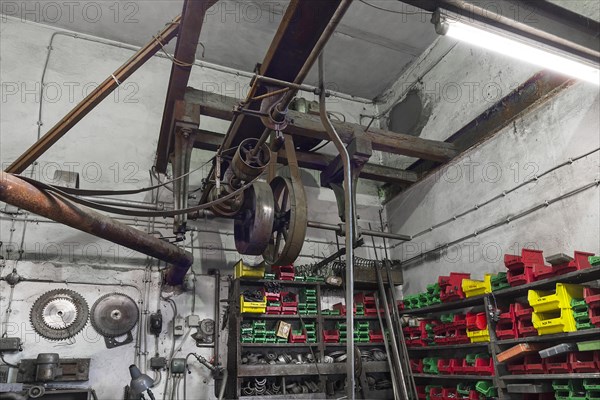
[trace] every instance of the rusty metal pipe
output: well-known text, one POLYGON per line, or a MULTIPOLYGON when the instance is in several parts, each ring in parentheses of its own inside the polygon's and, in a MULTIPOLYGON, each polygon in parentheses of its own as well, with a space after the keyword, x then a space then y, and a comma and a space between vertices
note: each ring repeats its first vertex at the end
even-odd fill
POLYGON ((0 201, 4 202, 79 230, 172 264, 166 275, 166 282, 171 285, 181 284, 186 273, 193 262, 193 255, 185 250, 117 221, 110 217, 96 212, 86 207, 76 205, 54 194, 43 191, 13 175, 0 170, 0 201))

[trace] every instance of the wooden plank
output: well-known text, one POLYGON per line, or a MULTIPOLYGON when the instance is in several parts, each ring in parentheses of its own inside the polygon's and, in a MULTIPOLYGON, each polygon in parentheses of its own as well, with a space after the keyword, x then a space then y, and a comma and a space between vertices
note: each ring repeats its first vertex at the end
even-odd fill
MULTIPOLYGON (((363 135, 371 141, 374 149, 390 153, 399 154, 435 161, 446 162, 458 154, 454 144, 420 138, 409 135, 392 132, 377 128, 371 128, 365 133, 366 127, 359 124, 332 122, 344 142, 348 143, 354 138, 363 135)), ((234 108, 239 104, 240 100, 230 97, 199 90, 192 88, 188 88, 185 97, 186 102, 198 104, 203 115, 226 120, 232 120, 234 113, 234 108)), ((290 122, 285 132, 300 136, 328 140, 328 135, 319 117, 311 114, 306 114, 290 110, 288 114, 290 122)), ((259 118, 245 117, 252 118, 260 123, 259 118)))
POLYGON ((159 172, 165 172, 168 162, 168 158, 172 148, 172 131, 175 102, 183 99, 193 64, 195 60, 200 34, 207 10, 219 0, 184 0, 179 33, 174 55, 174 59, 178 62, 173 62, 169 82, 157 148, 156 161, 156 167, 159 172))
POLYGON ((176 36, 179 28, 180 15, 172 21, 154 38, 137 52, 111 75, 107 78, 43 136, 6 169, 7 173, 20 174, 36 160, 92 110, 105 98, 112 93, 115 89, 161 49, 165 45, 176 36))
MULTIPOLYGON (((361 171, 360 177, 364 179, 397 184, 406 186, 416 182, 419 178, 418 173, 370 163, 367 163, 361 171)), ((297 151, 296 155, 298 160, 299 166, 303 168, 321 171, 325 170, 330 163, 335 158, 334 156, 317 153, 310 153, 297 151)), ((212 151, 215 151, 222 145, 225 135, 200 129, 194 131, 198 135, 195 144, 195 148, 212 151)), ((285 165, 287 162, 286 156, 284 151, 278 152, 278 162, 285 165)))

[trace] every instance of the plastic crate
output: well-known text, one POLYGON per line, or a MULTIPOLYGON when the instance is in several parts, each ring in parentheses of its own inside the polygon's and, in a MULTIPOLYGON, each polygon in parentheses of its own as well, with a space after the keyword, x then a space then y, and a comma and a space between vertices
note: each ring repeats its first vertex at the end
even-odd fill
POLYGON ((592 288, 584 288, 584 299, 586 303, 589 307, 596 306, 600 306, 600 289, 592 288))
POLYGON ((497 396, 497 391, 492 382, 486 381, 479 381, 475 384, 476 390, 476 391, 480 393, 486 397, 486 398, 495 397, 497 396))
POLYGON ((468 279, 462 279, 462 290, 467 298, 476 296, 481 295, 492 292, 491 281, 492 274, 485 274, 483 281, 468 279))
POLYGON ((438 362, 439 358, 437 357, 427 357, 423 359, 423 373, 436 375, 439 374, 438 366, 438 362))
POLYGON ((339 330, 323 330, 323 339, 324 343, 335 343, 339 342, 340 337, 340 333, 339 330))
POLYGON ((592 306, 589 306, 588 312, 590 323, 596 326, 596 327, 600 327, 600 305, 596 305, 592 306))
POLYGON ((380 343, 384 341, 384 336, 382 332, 383 331, 375 331, 371 330, 370 332, 369 330, 369 338, 370 342, 376 343, 380 343))
POLYGON ((590 352, 573 352, 569 354, 569 361, 571 369, 574 373, 579 373, 598 372, 600 369, 598 365, 600 362, 600 357, 599 352, 592 351, 590 352))
POLYGON ((532 315, 532 323, 539 335, 543 335, 567 332, 572 332, 577 330, 575 320, 570 309, 560 309, 553 312, 540 313, 534 312, 532 315))
POLYGON ((285 266, 273 266, 271 267, 272 271, 276 275, 277 279, 282 280, 294 280, 295 274, 295 270, 293 266, 294 265, 289 265, 285 266))
POLYGON ((410 359, 410 367, 412 372, 415 373, 423 373, 423 360, 421 359, 410 359))
POLYGON ((490 336, 489 331, 486 327, 486 329, 480 330, 471 331, 467 329, 466 333, 471 342, 472 343, 489 342, 490 340, 490 336))
POLYGON ((461 363, 461 360, 457 359, 439 359, 437 364, 438 370, 440 374, 446 374, 450 375, 455 374, 455 370, 457 363, 461 363))
POLYGON ((281 303, 282 307, 298 307, 298 296, 296 293, 290 292, 281 292, 281 303), (294 299, 293 300, 289 300, 288 297, 293 297, 294 299))
POLYGON ((572 372, 571 366, 569 360, 569 353, 562 353, 545 359, 545 363, 547 372, 551 374, 559 374, 561 373, 566 374, 572 372))
POLYGON ((592 256, 594 256, 594 253, 585 252, 581 251, 574 251, 574 257, 571 261, 564 263, 556 265, 554 267, 558 274, 562 274, 575 271, 584 269, 591 268, 591 265, 589 259, 592 256))
POLYGON ((266 297, 263 296, 264 301, 256 302, 251 302, 245 301, 244 296, 240 294, 240 307, 241 313, 256 313, 263 314, 266 312, 267 302, 266 297))
POLYGON ((511 286, 517 286, 535 281, 535 277, 533 269, 535 265, 544 265, 543 252, 539 250, 523 249, 521 255, 521 256, 505 254, 504 259, 505 266, 508 270, 507 275, 507 280, 511 286))
POLYGON ((505 272, 499 272, 491 277, 490 281, 492 292, 503 289, 509 287, 510 287, 510 285, 507 279, 507 273, 505 272))
POLYGON ((514 308, 515 316, 517 319, 523 317, 529 317, 531 316, 533 312, 533 308, 528 306, 521 303, 514 303, 514 308))
POLYGON ((478 330, 482 330, 487 329, 487 322, 486 315, 483 311, 479 313, 466 313, 466 325, 467 329, 473 331, 478 330))
POLYGON ((508 320, 502 320, 497 322, 495 330, 497 338, 501 340, 518 338, 518 332, 517 325, 514 321, 508 320))
POLYGON ((525 356, 523 362, 525 369, 525 374, 542 374, 546 373, 546 369, 545 362, 537 353, 533 353, 525 356))
POLYGON ((235 264, 234 271, 234 278, 243 278, 260 279, 264 278, 265 270, 264 266, 259 266, 255 267, 249 266, 244 264, 242 260, 240 260, 235 264))
POLYGON ((572 300, 575 299, 583 299, 583 291, 584 287, 581 285, 558 283, 557 282, 555 291, 529 290, 528 293, 528 301, 530 306, 533 307, 534 312, 547 312, 559 309, 570 309, 572 300))
POLYGON ((519 338, 523 338, 533 336, 538 336, 538 331, 533 325, 531 316, 527 317, 517 318, 517 329, 519 338))

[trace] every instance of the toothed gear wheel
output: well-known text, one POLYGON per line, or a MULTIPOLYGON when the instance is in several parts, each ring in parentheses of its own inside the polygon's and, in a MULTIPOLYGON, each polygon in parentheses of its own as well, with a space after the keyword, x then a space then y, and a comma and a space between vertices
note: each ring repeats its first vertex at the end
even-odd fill
POLYGON ((137 323, 139 315, 139 310, 134 300, 130 297, 124 294, 118 293, 109 293, 99 298, 92 307, 90 320, 92 325, 99 334, 105 337, 112 338, 126 334, 132 330, 137 323))
POLYGON ((56 289, 45 293, 37 299, 31 309, 30 318, 33 327, 37 333, 46 338, 52 340, 64 340, 73 337, 83 329, 87 323, 89 315, 89 309, 86 301, 81 295, 74 291, 66 289, 56 289))

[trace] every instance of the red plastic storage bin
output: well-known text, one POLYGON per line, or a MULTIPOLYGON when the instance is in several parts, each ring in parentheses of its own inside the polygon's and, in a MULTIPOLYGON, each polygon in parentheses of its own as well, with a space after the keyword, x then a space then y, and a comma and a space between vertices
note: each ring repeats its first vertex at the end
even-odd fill
POLYGON ((519 303, 514 303, 514 309, 515 315, 517 319, 523 317, 527 316, 531 316, 533 312, 533 308, 527 305, 526 305, 519 303))
POLYGON ((377 331, 372 330, 370 331, 369 332, 369 336, 370 342, 376 343, 380 343, 384 341, 384 336, 381 330, 377 331))
POLYGON ((472 330, 483 330, 487 328, 486 314, 483 312, 479 313, 466 313, 466 325, 467 329, 472 330))
POLYGON ((442 398, 442 394, 443 388, 434 386, 430 388, 429 395, 430 399, 435 398, 440 399, 442 398))
POLYGON ((520 360, 507 365, 507 369, 511 374, 522 375, 520 374, 525 374, 525 365, 524 365, 522 360, 520 360))
POLYGON ((456 362, 461 360, 453 359, 439 359, 437 364, 438 370, 440 374, 444 374, 451 375, 455 373, 454 369, 456 365, 456 362))
POLYGON ((429 394, 425 392, 425 386, 416 386, 416 388, 418 399, 422 400, 426 400, 428 395, 429 394))
POLYGON ((504 258, 504 262, 507 269, 507 280, 511 286, 517 286, 535 281, 534 268, 537 265, 544 266, 543 252, 539 250, 523 249, 521 255, 521 256, 505 254, 504 258))
POLYGON ((600 289, 592 288, 586 288, 588 287, 584 288, 584 298, 589 307, 600 306, 600 289))
POLYGON ((290 292, 281 292, 281 306, 284 307, 296 307, 297 309, 298 303, 298 296, 296 293, 290 292), (289 300, 287 299, 288 297, 292 298, 293 296, 293 300, 289 300))
POLYGON ((340 335, 339 330, 323 330, 323 339, 324 343, 338 343, 340 338, 340 335))
POLYGON ((518 333, 517 324, 510 320, 502 320, 497 322, 495 330, 497 338, 500 340, 513 339, 518 337, 518 333))
POLYGON ((494 373, 494 367, 492 358, 484 359, 486 358, 480 358, 475 360, 475 362, 474 369, 475 367, 474 374, 477 375, 493 375, 494 373))
POLYGON ((421 359, 410 359, 410 363, 411 371, 414 373, 423 373, 423 360, 421 359))
POLYGON ((536 353, 532 353, 525 356, 523 362, 525 369, 525 374, 544 374, 546 371, 545 361, 536 353))
POLYGON ((279 280, 294 280, 295 274, 295 270, 293 266, 294 265, 288 265, 286 266, 272 266, 272 272, 276 274, 276 278, 279 280))
POLYGON ((518 319, 517 326, 517 330, 520 338, 528 337, 533 336, 538 336, 538 333, 532 323, 531 317, 523 317, 518 319))
POLYGON ((596 327, 600 327, 600 304, 596 304, 592 306, 589 306, 588 310, 588 314, 590 319, 591 324, 595 325, 596 327))
POLYGON ((598 372, 599 370, 597 364, 600 360, 599 356, 600 352, 596 351, 589 351, 585 352, 574 352, 570 353, 568 358, 571 369, 574 373, 585 373, 598 372))
POLYGON ((462 279, 470 279, 470 274, 464 273, 459 273, 453 272, 448 276, 438 276, 438 283, 441 289, 440 296, 440 300, 443 302, 448 302, 457 300, 465 298, 464 292, 462 290, 462 279))
POLYGON ((572 372, 571 365, 569 361, 570 353, 562 353, 564 354, 559 354, 546 359, 545 360, 545 365, 547 373, 552 374, 559 374, 563 373, 564 374, 572 372))
POLYGON ((281 314, 281 307, 279 306, 268 306, 267 304, 265 314, 277 315, 281 314))
POLYGON ((459 328, 455 329, 449 329, 447 333, 445 342, 448 344, 465 344, 470 343, 470 339, 467 335, 466 328, 459 328))
POLYGON ((442 400, 456 400, 458 396, 456 388, 443 388, 442 391, 441 396, 442 400))

